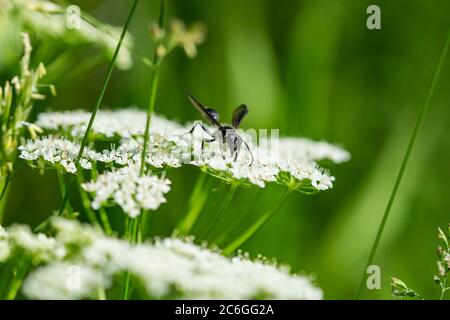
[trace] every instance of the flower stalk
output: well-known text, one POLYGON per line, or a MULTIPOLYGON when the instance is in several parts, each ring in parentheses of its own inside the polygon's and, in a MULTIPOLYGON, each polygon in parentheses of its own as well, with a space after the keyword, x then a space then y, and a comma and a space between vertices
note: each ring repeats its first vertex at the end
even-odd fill
POLYGON ((207 230, 206 235, 201 238, 207 239, 211 236, 218 222, 228 208, 233 198, 238 186, 237 182, 233 181, 230 185, 229 189, 223 202, 218 212, 215 216, 213 221, 207 230))
POLYGON ((278 210, 282 207, 286 200, 293 190, 292 188, 288 188, 284 193, 274 208, 266 212, 255 221, 248 229, 229 244, 222 250, 225 255, 229 255, 239 248, 255 234, 278 210))
POLYGON ((188 202, 188 211, 186 215, 183 219, 178 225, 176 229, 178 234, 183 235, 188 234, 194 225, 198 218, 205 204, 208 197, 205 191, 210 185, 210 180, 206 181, 206 174, 201 170, 200 173, 192 192, 188 202))

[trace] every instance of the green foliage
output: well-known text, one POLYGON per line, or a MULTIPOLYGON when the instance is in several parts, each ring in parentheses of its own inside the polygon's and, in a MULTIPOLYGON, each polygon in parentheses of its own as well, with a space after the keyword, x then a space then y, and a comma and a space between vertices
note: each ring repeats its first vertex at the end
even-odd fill
MULTIPOLYGON (((438 246, 437 251, 437 274, 433 278, 434 282, 440 287, 441 291, 440 299, 443 299, 446 291, 450 289, 450 287, 447 287, 447 277, 450 270, 450 248, 449 244, 450 236, 450 224, 445 232, 440 228, 438 228, 438 237, 443 244, 438 246)), ((391 281, 392 291, 392 295, 396 297, 405 298, 407 297, 412 298, 421 296, 407 286, 404 282, 399 279, 392 277, 392 283, 391 281)))

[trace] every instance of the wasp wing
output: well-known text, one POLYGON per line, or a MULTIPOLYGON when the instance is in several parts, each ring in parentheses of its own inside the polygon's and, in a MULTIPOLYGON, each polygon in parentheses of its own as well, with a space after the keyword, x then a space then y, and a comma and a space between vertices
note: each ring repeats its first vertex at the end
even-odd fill
POLYGON ((219 121, 219 116, 217 112, 213 109, 209 108, 206 107, 197 100, 194 96, 187 92, 186 93, 190 101, 203 116, 206 120, 207 120, 212 124, 218 126, 216 127, 221 127, 221 125, 219 121))
POLYGON ((241 105, 234 110, 232 116, 232 124, 234 128, 237 128, 241 122, 244 117, 248 114, 248 110, 247 106, 243 104, 244 105, 241 105))

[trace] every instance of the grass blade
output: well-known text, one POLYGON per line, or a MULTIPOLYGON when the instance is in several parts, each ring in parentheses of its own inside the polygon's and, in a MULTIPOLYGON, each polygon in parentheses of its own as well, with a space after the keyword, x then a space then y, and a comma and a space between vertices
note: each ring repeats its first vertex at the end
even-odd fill
POLYGON ((450 41, 450 30, 447 34, 446 40, 435 70, 426 99, 419 113, 410 139, 399 170, 393 189, 391 193, 384 213, 380 224, 366 265, 363 271, 363 275, 357 294, 356 298, 359 299, 363 290, 366 277, 366 268, 372 264, 381 239, 384 229, 396 196, 414 145, 423 123, 425 117, 430 105, 434 93, 438 78, 439 78, 444 61, 447 54, 450 41))

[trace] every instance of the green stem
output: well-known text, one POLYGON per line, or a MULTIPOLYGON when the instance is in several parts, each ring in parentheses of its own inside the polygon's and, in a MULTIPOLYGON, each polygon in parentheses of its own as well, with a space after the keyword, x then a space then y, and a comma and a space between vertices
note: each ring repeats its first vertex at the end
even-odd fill
POLYGON ((97 289, 98 299, 99 300, 106 300, 106 295, 105 288, 102 286, 101 286, 97 289))
MULTIPOLYGON (((67 187, 66 189, 65 180, 63 174, 58 170, 56 170, 56 174, 58 183, 58 186, 60 191, 61 197, 65 197, 64 196, 66 193, 67 187)), ((70 204, 69 202, 69 207, 71 207, 70 204)))
POLYGON ((6 300, 14 300, 17 295, 20 289, 24 279, 29 269, 29 264, 27 260, 26 262, 20 263, 18 264, 12 279, 10 287, 8 293, 6 297, 6 300))
POLYGON ((106 211, 102 206, 99 210, 99 216, 104 229, 106 234, 108 235, 112 235, 113 233, 113 231, 111 225, 109 221, 108 215, 106 211))
MULTIPOLYGON (((13 180, 19 171, 23 168, 24 164, 25 163, 21 162, 16 166, 15 163, 13 166, 15 169, 7 174, 6 178, 4 178, 4 175, 2 175, 0 185, 1 186, 0 203, 1 203, 6 194, 7 189, 12 180, 13 180)), ((0 221, 1 223, 1 219, 0 217, 0 221)))
POLYGON ((8 285, 11 278, 11 274, 14 274, 14 269, 17 265, 18 264, 14 261, 10 260, 0 264, 0 300, 5 300, 8 293, 8 285))
MULTIPOLYGON (((154 111, 157 90, 159 78, 159 72, 160 68, 161 60, 162 59, 157 53, 159 42, 155 43, 153 58, 153 64, 154 66, 151 71, 150 86, 150 93, 148 106, 146 118, 146 124, 144 134, 144 142, 141 157, 140 175, 143 175, 145 170, 145 160, 147 152, 149 136, 149 132, 151 124, 151 117, 154 111)), ((162 30, 164 28, 167 3, 167 0, 161 0, 160 7, 159 22, 159 26, 162 30)))
POLYGON ((206 234, 201 238, 206 239, 208 239, 211 235, 218 222, 222 216, 229 206, 234 196, 235 192, 237 188, 237 183, 233 182, 232 182, 225 198, 218 212, 215 216, 213 221, 209 228, 208 227, 206 234))
MULTIPOLYGON (((103 98, 110 80, 111 75, 113 70, 124 38, 131 20, 136 8, 137 4, 139 0, 134 0, 134 1, 125 24, 122 31, 120 38, 118 42, 113 56, 108 68, 104 81, 102 88, 99 94, 93 109, 91 115, 89 122, 83 137, 77 157, 75 161, 75 165, 77 169, 85 148, 87 144, 89 135, 91 130, 97 113, 103 100, 103 98)), ((60 215, 63 211, 73 184, 75 177, 73 177, 70 183, 69 183, 61 204, 59 211, 60 215)))
POLYGON ((233 241, 224 248, 223 252, 226 256, 230 254, 240 247, 258 231, 264 224, 271 217, 280 209, 285 202, 287 198, 293 190, 290 188, 288 188, 280 199, 276 206, 271 210, 266 212, 253 223, 246 231, 233 241))
POLYGON ((2 224, 3 220, 4 212, 6 205, 6 201, 4 201, 2 200, 7 198, 5 197, 4 197, 6 193, 9 177, 9 175, 6 176, 2 173, 0 173, 0 187, 2 191, 0 201, 0 225, 2 224))
POLYGON ((132 227, 129 241, 132 243, 136 243, 138 238, 139 228, 139 217, 137 217, 132 220, 132 227))
MULTIPOLYGON (((227 228, 215 239, 212 242, 220 247, 222 243, 226 240, 227 236, 229 235, 236 229, 243 224, 246 216, 248 216, 248 211, 247 209, 247 214, 242 215, 237 219, 227 228)), ((263 193, 261 188, 257 188, 259 189, 257 193, 250 203, 257 203, 260 201, 258 201, 260 197, 263 193)))
POLYGON ((96 213, 92 210, 91 205, 91 200, 87 192, 82 188, 82 184, 84 183, 84 180, 82 176, 82 172, 78 172, 76 175, 78 189, 79 189, 80 196, 82 205, 87 217, 92 224, 92 225, 98 229, 101 229, 101 226, 97 218, 96 213))
MULTIPOLYGON (((127 216, 126 221, 126 228, 124 238, 134 244, 137 232, 138 219, 136 218, 133 219, 127 216)), ((129 272, 126 272, 125 277, 124 285, 122 295, 122 299, 124 300, 128 300, 129 298, 131 276, 129 272)))
POLYGON ((61 196, 64 196, 65 191, 66 191, 64 178, 60 172, 59 170, 56 170, 57 179, 58 183, 58 185, 60 192, 61 196))
POLYGON ((143 210, 141 216, 139 224, 140 224, 139 229, 140 231, 138 235, 138 243, 141 243, 143 238, 147 235, 147 231, 146 229, 147 223, 150 213, 149 211, 145 210, 143 210))
POLYGON ((401 182, 416 139, 423 123, 426 114, 429 108, 435 89, 448 49, 450 42, 450 31, 448 31, 445 43, 434 73, 425 102, 422 106, 417 118, 416 122, 400 167, 393 189, 391 193, 384 213, 376 235, 365 269, 363 270, 363 274, 357 294, 356 298, 359 299, 361 295, 367 275, 366 270, 372 264, 381 239, 384 229, 392 207, 401 182))
POLYGON ((188 203, 188 211, 186 215, 183 219, 178 225, 176 229, 180 235, 184 235, 188 234, 193 226, 197 220, 205 204, 208 197, 208 193, 204 191, 209 185, 210 179, 205 183, 207 176, 202 170, 199 177, 198 177, 190 197, 188 203))
POLYGON ((440 300, 444 300, 443 299, 445 292, 448 288, 444 287, 446 286, 446 278, 444 278, 441 286, 441 291, 440 300))

